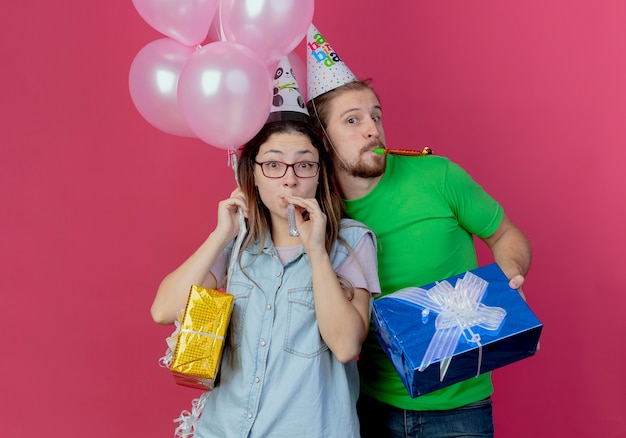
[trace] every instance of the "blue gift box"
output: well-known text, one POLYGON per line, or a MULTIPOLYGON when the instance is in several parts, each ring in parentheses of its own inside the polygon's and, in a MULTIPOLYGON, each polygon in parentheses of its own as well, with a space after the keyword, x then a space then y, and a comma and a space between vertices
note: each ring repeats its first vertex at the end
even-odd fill
MULTIPOLYGON (((490 315, 497 315, 497 323, 488 329, 475 325, 466 330, 454 327, 450 330, 458 332, 458 343, 450 341, 452 352, 450 358, 439 358, 424 367, 423 359, 437 349, 432 345, 446 330, 436 329, 435 322, 440 313, 427 308, 421 300, 419 304, 398 298, 412 289, 405 289, 378 299, 374 303, 373 314, 374 330, 381 345, 396 369, 411 397, 417 397, 534 355, 543 326, 517 291, 508 286, 509 281, 496 263, 468 271, 488 283, 481 298, 477 300, 481 310, 494 309, 490 315), (467 333, 476 335, 473 339, 467 333)), ((442 285, 454 287, 459 279, 465 277, 465 273, 420 287, 421 292, 440 290, 442 285)))

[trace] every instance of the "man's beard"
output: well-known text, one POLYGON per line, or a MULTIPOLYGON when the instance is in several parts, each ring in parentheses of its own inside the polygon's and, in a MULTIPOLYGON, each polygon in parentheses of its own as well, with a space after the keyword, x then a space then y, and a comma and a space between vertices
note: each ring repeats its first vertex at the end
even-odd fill
POLYGON ((361 158, 363 154, 370 153, 374 148, 385 147, 380 142, 374 141, 362 149, 356 162, 354 163, 348 163, 344 160, 337 160, 337 166, 351 176, 359 178, 373 178, 381 176, 384 172, 386 167, 386 154, 375 155, 374 160, 366 163, 361 158))

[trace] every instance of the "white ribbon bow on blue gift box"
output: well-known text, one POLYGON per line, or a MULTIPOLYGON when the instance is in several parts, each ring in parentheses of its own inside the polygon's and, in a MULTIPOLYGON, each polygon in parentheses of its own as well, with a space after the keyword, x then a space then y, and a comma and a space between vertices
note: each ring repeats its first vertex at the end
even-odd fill
POLYGON ((435 322, 436 330, 418 369, 420 372, 425 370, 429 365, 440 360, 440 381, 443 381, 448 369, 453 355, 462 335, 468 342, 477 344, 479 351, 477 377, 480 373, 482 358, 482 347, 480 335, 472 330, 474 326, 493 331, 498 329, 506 316, 506 312, 503 308, 486 306, 481 302, 487 288, 488 282, 468 271, 463 278, 459 279, 454 287, 447 281, 438 282, 429 290, 418 288, 405 288, 382 298, 393 298, 413 303, 423 308, 422 318, 426 319, 430 311, 438 313, 435 322))

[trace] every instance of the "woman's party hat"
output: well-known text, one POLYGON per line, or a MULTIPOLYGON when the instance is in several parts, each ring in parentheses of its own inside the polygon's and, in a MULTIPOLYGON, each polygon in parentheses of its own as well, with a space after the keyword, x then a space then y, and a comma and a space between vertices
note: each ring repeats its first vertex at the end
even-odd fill
POLYGON ((299 90, 297 81, 293 73, 291 63, 285 55, 279 62, 274 76, 272 106, 267 122, 283 120, 305 120, 309 119, 309 114, 305 106, 304 100, 299 90))

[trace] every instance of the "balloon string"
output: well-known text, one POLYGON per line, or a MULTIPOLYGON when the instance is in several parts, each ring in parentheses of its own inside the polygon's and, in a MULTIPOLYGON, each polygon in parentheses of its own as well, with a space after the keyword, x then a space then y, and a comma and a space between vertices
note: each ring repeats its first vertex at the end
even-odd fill
POLYGON ((229 149, 229 158, 230 164, 233 170, 236 183, 238 187, 240 186, 238 178, 237 170, 238 164, 238 158, 235 150, 231 149, 229 149))
POLYGON ((218 8, 217 12, 218 16, 219 30, 220 41, 226 41, 226 39, 223 26, 222 17, 222 1, 220 0, 218 3, 218 8))
MULTIPOLYGON (((237 258, 247 231, 247 227, 242 208, 238 206, 238 211, 239 231, 233 245, 233 250, 229 262, 227 281, 227 286, 226 291, 230 290, 230 282, 235 263, 237 258)), ((230 151, 231 162, 238 188, 239 184, 237 172, 237 168, 238 164, 236 152, 231 149, 230 151)))

